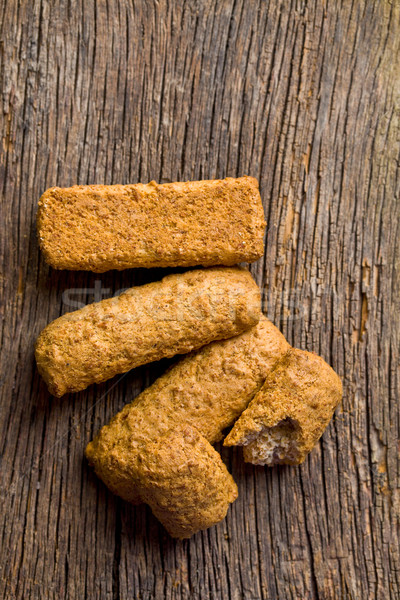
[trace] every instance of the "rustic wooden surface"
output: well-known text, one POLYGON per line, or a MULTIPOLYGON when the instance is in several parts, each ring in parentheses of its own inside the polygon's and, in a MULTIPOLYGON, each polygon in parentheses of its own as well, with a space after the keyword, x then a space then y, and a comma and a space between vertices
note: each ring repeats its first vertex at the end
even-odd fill
POLYGON ((399 236, 400 1, 396 0, 292 0, 94 1, 2 0, 1 9, 2 142, 0 171, 2 192, 1 243, 2 328, 1 333, 1 598, 36 599, 160 599, 398 599, 400 595, 399 378, 400 247, 399 236), (224 450, 222 454, 239 485, 240 495, 224 523, 185 542, 171 540, 146 507, 131 507, 112 495, 88 468, 82 452, 95 431, 161 373, 167 363, 141 368, 120 379, 59 400, 50 397, 34 366, 33 343, 41 328, 70 308, 64 290, 94 288, 80 298, 92 302, 96 286, 108 292, 159 278, 161 271, 130 271, 100 275, 51 271, 39 254, 35 231, 35 213, 39 195, 51 185, 161 181, 234 176, 247 173, 259 178, 268 224, 265 258, 250 268, 264 290, 264 309, 294 345, 321 353, 344 378, 344 402, 315 451, 301 468, 256 469, 243 463, 240 452, 224 450))

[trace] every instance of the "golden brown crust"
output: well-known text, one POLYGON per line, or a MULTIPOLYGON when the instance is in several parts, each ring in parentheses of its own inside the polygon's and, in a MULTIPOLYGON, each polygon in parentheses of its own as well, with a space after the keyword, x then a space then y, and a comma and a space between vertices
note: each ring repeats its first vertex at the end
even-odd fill
POLYGON ((169 275, 160 281, 131 289, 118 297, 92 304, 72 313, 68 313, 49 324, 38 337, 35 354, 39 372, 45 380, 51 393, 59 397, 66 393, 82 390, 92 383, 98 383, 143 364, 191 351, 217 339, 225 339, 238 334, 256 324, 261 316, 259 290, 250 274, 242 268, 220 268, 200 269, 179 274, 169 275))
POLYGON ((89 270, 95 272, 136 267, 151 267, 231 265, 244 261, 251 262, 258 259, 263 253, 263 237, 265 226, 264 214, 256 178, 246 177, 234 179, 171 183, 159 185, 154 182, 148 184, 75 186, 68 188, 50 188, 40 197, 37 218, 39 244, 46 260, 52 267, 59 269, 89 270))
POLYGON ((342 386, 340 378, 326 362, 316 354, 292 348, 276 365, 267 378, 263 386, 237 421, 224 442, 225 446, 244 445, 244 459, 255 464, 300 464, 315 445, 327 426, 342 396, 342 386))
POLYGON ((137 476, 143 500, 150 505, 154 515, 159 519, 171 536, 182 539, 188 538, 198 531, 211 527, 225 518, 229 506, 237 497, 237 487, 220 456, 197 430, 188 426, 183 426, 172 431, 143 447, 140 454, 137 469, 137 476))
POLYGON ((175 426, 188 424, 196 428, 211 444, 221 439, 223 430, 238 417, 261 386, 274 365, 289 348, 289 344, 273 324, 262 316, 257 326, 234 338, 209 344, 181 360, 121 411, 104 427, 87 447, 86 455, 98 475, 114 493, 133 503, 141 502, 136 473, 138 457, 143 446, 159 437, 175 426))

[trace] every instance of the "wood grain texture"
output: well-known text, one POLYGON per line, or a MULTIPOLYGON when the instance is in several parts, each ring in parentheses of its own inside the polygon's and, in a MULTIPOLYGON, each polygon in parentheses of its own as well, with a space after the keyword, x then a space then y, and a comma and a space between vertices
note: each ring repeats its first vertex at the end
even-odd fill
POLYGON ((1 512, 0 596, 4 598, 199 599, 398 599, 400 594, 399 362, 400 264, 400 3, 396 0, 296 0, 90 1, 4 0, 1 4, 1 227, 1 512), (264 310, 294 346, 318 352, 344 377, 344 403, 317 447, 302 467, 259 468, 244 464, 239 451, 223 450, 223 456, 239 487, 239 498, 222 524, 185 542, 172 541, 146 507, 131 507, 112 495, 94 476, 83 457, 83 448, 97 430, 166 368, 166 362, 137 369, 124 377, 60 400, 50 398, 34 366, 33 346, 40 329, 70 308, 65 290, 89 288, 89 293, 72 292, 74 300, 92 301, 95 296, 160 278, 161 270, 112 272, 101 275, 51 271, 39 254, 35 228, 36 203, 43 190, 54 185, 126 183, 226 177, 244 174, 259 178, 268 224, 265 257, 250 268, 264 290, 264 310))

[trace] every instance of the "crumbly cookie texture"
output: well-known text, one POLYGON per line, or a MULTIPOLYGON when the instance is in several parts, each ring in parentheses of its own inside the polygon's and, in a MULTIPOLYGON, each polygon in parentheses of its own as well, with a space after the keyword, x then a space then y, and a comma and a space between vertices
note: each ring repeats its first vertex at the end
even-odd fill
POLYGON ((51 187, 40 197, 37 218, 37 227, 39 244, 46 261, 56 269, 88 270, 101 273, 111 269, 123 269, 135 267, 153 267, 231 265, 241 262, 252 262, 262 256, 265 221, 257 180, 250 176, 220 180, 169 183, 160 185, 153 181, 148 184, 75 186, 68 188, 51 187))
POLYGON ((171 536, 182 539, 188 538, 198 531, 212 526, 224 519, 230 504, 237 498, 238 493, 237 486, 218 453, 196 429, 188 426, 183 426, 165 434, 156 440, 144 446, 140 454, 137 467, 137 475, 143 500, 150 505, 153 513, 165 527, 171 536))
POLYGON ((207 269, 199 269, 179 274, 170 275, 158 282, 130 289, 118 297, 104 300, 58 318, 47 326, 38 337, 35 354, 38 369, 52 394, 59 397, 68 392, 78 392, 93 383, 98 383, 143 364, 192 351, 214 340, 230 338, 255 325, 261 317, 259 288, 248 271, 238 268, 219 267, 207 269))
POLYGON ((87 446, 86 455, 98 475, 113 492, 132 503, 141 503, 141 493, 137 475, 138 461, 143 447, 166 433, 175 426, 188 425, 195 427, 211 444, 220 440, 224 429, 232 424, 246 407, 276 363, 290 348, 284 337, 272 323, 262 316, 257 326, 229 340, 214 342, 187 356, 170 369, 111 420, 87 446))
POLYGON ((282 464, 297 465, 303 462, 323 433, 342 397, 342 384, 340 378, 322 358, 313 353, 295 349, 291 349, 276 365, 267 378, 263 386, 237 421, 223 444, 227 446, 244 446, 244 461, 259 465, 269 465, 282 464))

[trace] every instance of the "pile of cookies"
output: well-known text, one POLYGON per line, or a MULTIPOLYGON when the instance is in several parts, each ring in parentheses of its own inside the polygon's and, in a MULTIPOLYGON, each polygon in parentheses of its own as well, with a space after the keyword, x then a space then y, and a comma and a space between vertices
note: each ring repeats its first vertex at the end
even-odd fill
POLYGON ((260 465, 301 464, 321 436, 342 396, 341 380, 326 362, 315 354, 291 348, 283 336, 261 312, 260 291, 248 271, 231 265, 257 260, 263 253, 264 215, 256 179, 249 177, 181 183, 50 188, 40 198, 37 221, 40 246, 47 262, 56 269, 90 270, 95 272, 136 267, 207 266, 168 276, 160 281, 130 289, 116 298, 106 299, 60 317, 46 327, 38 337, 35 353, 38 369, 52 394, 59 397, 70 392, 76 392, 140 365, 179 354, 186 355, 112 419, 87 446, 86 455, 97 474, 112 491, 133 504, 146 502, 171 535, 183 539, 222 520, 237 495, 237 486, 212 444, 223 438, 225 428, 234 425, 224 440, 225 446, 243 445, 245 461, 260 465))

